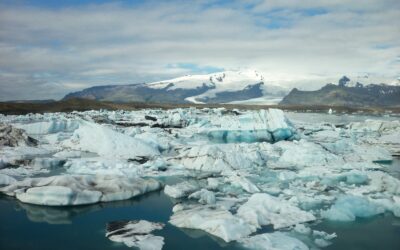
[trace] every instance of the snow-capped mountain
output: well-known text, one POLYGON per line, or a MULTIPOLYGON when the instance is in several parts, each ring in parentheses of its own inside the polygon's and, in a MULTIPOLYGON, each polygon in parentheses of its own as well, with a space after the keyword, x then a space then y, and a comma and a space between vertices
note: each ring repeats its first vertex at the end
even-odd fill
POLYGON ((85 98, 105 101, 124 102, 150 102, 173 103, 226 103, 239 101, 244 102, 256 99, 271 100, 279 100, 290 91, 279 86, 265 82, 264 77, 258 72, 254 70, 244 70, 242 71, 226 71, 217 73, 202 75, 188 75, 168 80, 144 84, 118 85, 99 86, 86 89, 66 95, 64 99, 77 98, 85 98))
POLYGON ((377 84, 384 86, 384 85, 389 86, 400 86, 400 78, 394 80, 390 80, 388 81, 387 79, 384 81, 378 79, 372 78, 367 75, 364 76, 350 77, 344 76, 340 78, 337 84, 338 86, 347 87, 367 87, 370 85, 379 85, 377 84))

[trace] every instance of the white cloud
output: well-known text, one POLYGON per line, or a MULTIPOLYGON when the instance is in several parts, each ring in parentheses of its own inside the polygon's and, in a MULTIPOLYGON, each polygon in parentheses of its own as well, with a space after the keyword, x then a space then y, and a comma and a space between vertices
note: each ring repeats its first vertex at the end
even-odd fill
POLYGON ((358 1, 285 1, 237 1, 229 5, 215 2, 204 8, 204 1, 189 2, 185 1, 162 3, 155 1, 133 6, 117 4, 94 5, 59 8, 41 8, 30 6, 0 5, 0 100, 28 98, 60 98, 72 89, 94 85, 147 82, 192 73, 188 68, 169 67, 168 65, 185 63, 229 69, 246 68, 255 68, 265 73, 266 79, 281 84, 292 85, 318 81, 322 84, 343 74, 366 74, 395 78, 399 77, 400 29, 396 22, 400 13, 399 2, 394 0, 365 0, 362 4, 358 1), (314 9, 323 10, 313 13, 314 9))

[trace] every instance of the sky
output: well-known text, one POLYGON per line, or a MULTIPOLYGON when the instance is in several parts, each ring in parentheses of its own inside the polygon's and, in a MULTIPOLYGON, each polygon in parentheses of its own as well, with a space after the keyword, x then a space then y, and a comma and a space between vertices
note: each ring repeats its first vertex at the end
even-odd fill
POLYGON ((262 73, 266 82, 304 89, 312 89, 333 81, 344 75, 353 76, 364 76, 381 81, 396 80, 400 75, 400 0, 360 0, 356 1, 340 0, 243 0, 143 1, 92 1, 88 0, 56 1, 0 0, 0 101, 28 99, 58 99, 71 92, 98 85, 139 83, 163 80, 189 74, 204 74, 227 70, 254 69, 262 73))

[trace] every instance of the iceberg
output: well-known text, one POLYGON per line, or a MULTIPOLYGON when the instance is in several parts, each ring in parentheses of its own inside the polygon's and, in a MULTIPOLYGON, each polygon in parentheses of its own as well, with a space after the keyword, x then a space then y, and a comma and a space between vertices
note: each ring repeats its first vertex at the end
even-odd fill
POLYGON ((16 124, 17 127, 25 130, 28 134, 33 135, 39 135, 52 134, 62 132, 72 132, 79 128, 80 124, 80 119, 70 119, 60 116, 55 115, 50 117, 43 121, 28 123, 22 123, 16 124))
POLYGON ((229 172, 233 170, 252 168, 265 165, 270 153, 273 149, 271 145, 267 143, 261 143, 259 144, 220 144, 208 145, 194 146, 182 149, 178 155, 169 159, 170 162, 177 164, 182 164, 185 168, 195 170, 210 172, 229 172))
POLYGON ((124 243, 127 247, 134 247, 141 250, 161 250, 164 244, 164 238, 160 236, 156 236, 150 233, 155 230, 161 230, 165 225, 162 223, 158 223, 150 222, 143 220, 135 220, 133 221, 115 221, 107 223, 107 228, 106 237, 112 241, 124 243))
POLYGON ((362 161, 377 162, 381 162, 392 161, 393 158, 390 152, 386 149, 382 147, 374 145, 358 144, 351 140, 347 139, 342 139, 332 143, 325 143, 323 144, 329 151, 334 153, 343 155, 343 158, 348 162, 358 162, 362 161))
POLYGON ((385 209, 382 207, 361 197, 347 195, 339 197, 333 206, 327 210, 321 212, 321 216, 329 220, 340 221, 354 221, 358 217, 370 217, 379 214, 384 213, 385 209))
POLYGON ((277 167, 286 168, 302 168, 312 166, 319 166, 331 164, 340 164, 344 161, 339 157, 323 148, 321 145, 301 139, 301 140, 292 142, 282 141, 273 145, 281 149, 282 153, 277 162, 277 167))
POLYGON ((268 194, 264 193, 258 193, 252 195, 247 202, 240 206, 236 214, 245 221, 254 227, 254 229, 258 229, 262 226, 273 224, 274 229, 278 229, 287 227, 301 223, 312 221, 316 219, 313 214, 302 210, 289 202, 272 196, 268 194))
POLYGON ((245 222, 241 219, 233 215, 228 211, 218 207, 204 206, 200 206, 184 210, 178 210, 172 215, 169 222, 173 225, 179 227, 184 228, 199 229, 207 232, 222 239, 226 242, 237 240, 250 234, 255 231, 245 222))
POLYGON ((7 175, 3 174, 0 173, 0 188, 1 186, 5 186, 15 183, 17 180, 16 179, 7 175))
POLYGON ((109 157, 113 158, 118 157, 128 159, 140 156, 145 157, 152 157, 159 155, 159 151, 143 141, 123 134, 101 125, 85 121, 81 121, 78 128, 73 132, 72 138, 63 142, 63 146, 75 150, 87 151, 95 153, 101 156, 109 157))
POLYGON ((260 234, 242 239, 241 238, 240 243, 244 248, 256 250, 308 250, 309 248, 303 242, 284 233, 280 232, 274 232, 272 233, 268 233, 260 234))
POLYGON ((198 191, 191 194, 188 198, 191 199, 196 199, 202 204, 208 204, 212 205, 216 203, 216 200, 215 195, 213 192, 206 189, 202 189, 198 191))
POLYGON ((132 178, 127 178, 111 176, 87 176, 61 175, 57 176, 32 178, 27 178, 21 181, 14 182, 7 186, 0 188, 0 192, 13 196, 22 202, 39 205, 56 206, 79 205, 128 199, 148 192, 160 189, 162 185, 157 181, 152 179, 132 178))
POLYGON ((269 109, 267 110, 262 110, 249 112, 245 114, 236 116, 226 116, 225 119, 218 121, 211 121, 211 126, 206 133, 207 137, 212 141, 227 143, 236 143, 245 142, 249 143, 256 142, 275 142, 283 140, 289 140, 295 138, 296 134, 296 130, 284 114, 282 110, 276 109, 269 109))
MULTIPOLYGON (((334 124, 338 117, 322 114, 325 120, 315 123, 316 114, 309 114, 304 121, 294 119, 290 122, 286 116, 296 118, 305 114, 285 114, 278 109, 259 110, 197 109, 146 109, 131 111, 93 111, 62 113, 34 114, 19 116, 0 116, 0 139, 0 192, 13 196, 32 211, 30 216, 37 220, 66 222, 72 215, 63 216, 64 209, 56 206, 71 206, 98 203, 90 207, 103 207, 107 201, 122 200, 163 188, 158 180, 167 183, 163 191, 175 204, 170 221, 173 226, 203 230, 227 242, 236 241, 243 246, 259 249, 312 248, 327 246, 333 234, 312 230, 312 225, 302 224, 308 222, 319 223, 321 219, 349 221, 389 211, 400 217, 400 183, 397 172, 382 162, 389 162, 400 150, 400 123, 396 121, 369 121, 347 124, 334 124), (273 227, 275 231, 266 234, 264 226, 273 227), (31 144, 29 137, 34 138, 37 143, 31 144)), ((147 232, 142 235, 137 233, 143 223, 126 221, 113 231, 120 231, 109 239, 144 249, 161 249, 164 240, 147 232)), ((77 206, 73 209, 84 209, 86 206, 77 206)))
POLYGON ((200 186, 194 181, 185 181, 174 185, 166 185, 164 189, 164 193, 171 197, 176 199, 186 197, 190 194, 200 189, 200 186))

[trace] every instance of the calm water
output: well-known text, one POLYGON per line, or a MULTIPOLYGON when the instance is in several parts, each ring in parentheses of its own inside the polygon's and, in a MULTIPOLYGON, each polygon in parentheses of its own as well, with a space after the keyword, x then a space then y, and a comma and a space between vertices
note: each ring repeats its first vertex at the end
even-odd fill
POLYGON ((350 223, 346 222, 332 222, 326 221, 321 223, 314 227, 314 229, 321 230, 328 232, 335 232, 339 236, 333 240, 333 244, 323 249, 330 250, 400 250, 400 218, 396 218, 391 214, 385 214, 369 218, 359 218, 354 222, 350 223))
MULTIPOLYGON (((172 204, 169 198, 161 192, 154 192, 138 198, 125 201, 105 203, 85 206, 62 208, 36 206, 21 203, 11 198, 0 196, 0 249, 22 249, 26 250, 33 249, 43 250, 68 249, 131 249, 122 244, 112 242, 105 237, 105 231, 106 223, 115 220, 126 220, 143 219, 151 221, 167 223, 172 212, 172 204)), ((240 249, 233 244, 224 243, 199 230, 183 230, 167 224, 164 229, 153 233, 164 237, 165 244, 163 249, 189 249, 193 250, 202 249, 240 249)))
MULTIPOLYGON (((0 249, 48 250, 61 249, 130 249, 124 245, 112 242, 105 237, 105 226, 107 222, 115 220, 127 220, 142 219, 166 223, 166 227, 162 230, 153 232, 154 234, 163 236, 165 241, 164 249, 242 249, 234 244, 227 244, 218 239, 199 230, 184 230, 171 226, 167 222, 171 214, 172 204, 168 197, 161 191, 151 193, 138 198, 125 201, 105 203, 85 206, 62 208, 46 207, 24 204, 5 196, 0 196, 0 249)), ((377 249, 394 250, 400 249, 400 218, 396 218, 391 214, 386 214, 365 219, 358 219, 354 222, 333 222, 325 221, 312 227, 313 229, 325 231, 329 233, 336 232, 338 236, 333 242, 333 244, 325 249, 329 250, 348 249, 373 250, 377 249)))

